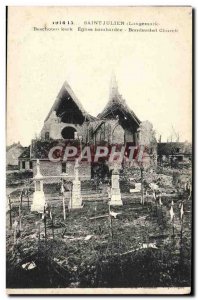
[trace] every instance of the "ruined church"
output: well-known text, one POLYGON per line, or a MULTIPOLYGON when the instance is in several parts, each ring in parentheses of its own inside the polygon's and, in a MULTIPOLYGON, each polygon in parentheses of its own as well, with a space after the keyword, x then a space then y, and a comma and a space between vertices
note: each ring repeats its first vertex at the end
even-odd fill
MULTIPOLYGON (((21 165, 25 159, 31 161, 31 165, 35 175, 36 158, 40 160, 40 165, 41 173, 45 176, 60 176, 65 173, 71 180, 74 175, 74 169, 75 159, 71 159, 65 162, 61 160, 56 162, 50 161, 48 155, 51 148, 57 146, 73 145, 82 149, 87 145, 94 147, 98 145, 123 145, 134 146, 138 145, 139 137, 140 120, 129 107, 118 90, 118 86, 115 76, 112 76, 110 87, 109 99, 102 112, 95 117, 86 112, 81 103, 67 82, 64 82, 53 105, 50 110, 44 122, 39 138, 32 140, 31 144, 26 151, 26 157, 20 156, 21 165)), ((103 177, 107 176, 111 171, 106 161, 102 161, 95 163, 82 160, 80 164, 79 173, 80 180, 88 180, 99 174, 103 177)))

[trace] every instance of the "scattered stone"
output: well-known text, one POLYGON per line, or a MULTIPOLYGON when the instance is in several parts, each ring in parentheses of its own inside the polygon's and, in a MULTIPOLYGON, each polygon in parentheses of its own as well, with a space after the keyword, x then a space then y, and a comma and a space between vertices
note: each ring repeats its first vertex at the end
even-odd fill
POLYGON ((31 261, 33 262, 29 262, 22 265, 22 268, 26 270, 31 270, 35 268, 36 268, 36 266, 35 262, 31 261))

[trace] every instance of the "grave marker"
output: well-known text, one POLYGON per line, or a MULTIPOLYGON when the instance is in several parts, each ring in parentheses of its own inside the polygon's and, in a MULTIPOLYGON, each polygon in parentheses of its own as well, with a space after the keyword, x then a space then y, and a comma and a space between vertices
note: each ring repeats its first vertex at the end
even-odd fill
POLYGON ((114 168, 112 172, 111 183, 111 199, 109 203, 111 205, 122 206, 123 204, 121 197, 119 182, 119 172, 118 168, 114 168))
POLYGON ((43 188, 43 177, 41 173, 40 172, 40 166, 39 159, 37 159, 37 163, 36 168, 37 168, 37 172, 34 178, 35 192, 34 190, 33 197, 33 202, 31 206, 31 211, 36 211, 40 213, 44 212, 43 211, 43 208, 46 202, 44 193, 43 188))
POLYGON ((81 183, 79 179, 79 164, 78 159, 76 159, 74 169, 75 179, 73 181, 72 190, 72 194, 71 199, 70 199, 68 208, 71 209, 78 209, 83 207, 82 204, 81 187, 81 183))

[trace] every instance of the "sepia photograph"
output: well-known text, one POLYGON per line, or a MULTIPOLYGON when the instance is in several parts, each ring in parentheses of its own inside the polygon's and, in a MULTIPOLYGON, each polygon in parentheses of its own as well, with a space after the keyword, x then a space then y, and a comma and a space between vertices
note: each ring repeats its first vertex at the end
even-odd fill
POLYGON ((192 293, 192 201, 193 197, 192 158, 192 7, 188 6, 69 7, 63 6, 7 6, 7 55, 6 148, 6 291, 8 295, 27 294, 56 294, 151 295, 158 294, 183 295, 192 293))

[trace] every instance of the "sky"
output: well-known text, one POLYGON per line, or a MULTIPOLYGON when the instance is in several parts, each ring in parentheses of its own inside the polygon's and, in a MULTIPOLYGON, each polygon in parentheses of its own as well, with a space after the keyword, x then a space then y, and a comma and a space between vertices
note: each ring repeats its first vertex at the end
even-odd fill
POLYGON ((30 144, 31 139, 41 131, 44 121, 64 82, 67 81, 87 112, 94 116, 101 112, 108 101, 111 76, 113 70, 116 76, 120 93, 141 121, 149 120, 153 124, 157 137, 162 136, 162 141, 167 141, 172 133, 172 128, 179 133, 180 141, 191 140, 192 89, 191 84, 192 79, 191 60, 191 13, 189 8, 163 8, 148 9, 128 8, 101 8, 90 9, 50 7, 46 8, 16 7, 10 7, 8 14, 8 60, 7 75, 8 79, 7 88, 7 145, 20 141, 22 145, 26 146, 30 144), (178 29, 177 33, 156 33, 128 32, 128 30, 121 32, 81 32, 76 29, 80 26, 84 28, 84 20, 92 20, 154 22, 158 22, 158 28, 169 29, 178 29), (74 23, 72 32, 60 31, 34 31, 32 27, 53 27, 52 22, 58 20, 72 20, 74 23))

